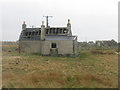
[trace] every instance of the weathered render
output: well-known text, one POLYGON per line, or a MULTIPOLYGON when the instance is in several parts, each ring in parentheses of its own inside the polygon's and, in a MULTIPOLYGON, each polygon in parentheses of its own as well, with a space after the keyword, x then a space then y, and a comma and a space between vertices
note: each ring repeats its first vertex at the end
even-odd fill
POLYGON ((19 38, 19 52, 21 53, 25 52, 23 53, 39 53, 43 55, 65 55, 70 56, 77 55, 79 51, 78 43, 77 40, 77 36, 73 36, 72 34, 70 20, 68 20, 67 27, 53 27, 47 26, 46 28, 43 21, 42 24, 40 28, 27 28, 27 24, 26 26, 25 21, 22 25, 22 31, 19 38))

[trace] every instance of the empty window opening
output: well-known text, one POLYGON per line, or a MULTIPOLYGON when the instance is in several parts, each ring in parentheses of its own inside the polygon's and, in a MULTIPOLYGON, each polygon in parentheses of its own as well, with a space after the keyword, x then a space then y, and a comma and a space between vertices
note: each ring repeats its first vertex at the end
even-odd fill
POLYGON ((60 33, 62 33, 62 29, 60 29, 60 33))
POLYGON ((32 35, 36 34, 34 33, 36 32, 32 32, 32 35))
POLYGON ((63 33, 67 33, 67 31, 64 27, 63 32, 63 33))
POLYGON ((29 35, 31 35, 31 32, 29 32, 29 35))
POLYGON ((52 43, 51 46, 51 48, 56 48, 56 46, 57 48, 56 43, 52 43))
POLYGON ((46 34, 48 34, 49 30, 50 29, 46 29, 46 34))
POLYGON ((27 33, 26 31, 25 36, 28 36, 28 32, 27 33))
POLYGON ((58 34, 58 30, 56 28, 56 34, 58 34))
POLYGON ((38 32, 35 32, 35 35, 38 35, 38 32))
POLYGON ((39 32, 39 36, 41 33, 41 29, 39 32))
POLYGON ((52 33, 52 29, 50 29, 50 35, 52 33))
POLYGON ((55 34, 55 29, 53 29, 53 33, 55 34))
POLYGON ((59 33, 59 29, 58 27, 56 33, 58 34, 59 33))

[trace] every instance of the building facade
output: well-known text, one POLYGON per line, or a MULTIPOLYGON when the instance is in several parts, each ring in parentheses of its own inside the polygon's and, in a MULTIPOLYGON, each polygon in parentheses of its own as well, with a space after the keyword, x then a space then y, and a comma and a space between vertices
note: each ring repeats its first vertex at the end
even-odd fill
POLYGON ((67 27, 54 27, 46 26, 46 28, 43 21, 42 24, 40 28, 36 28, 32 27, 33 28, 27 28, 27 26, 25 22, 22 25, 22 31, 19 38, 19 52, 21 53, 25 52, 23 53, 39 53, 43 55, 62 55, 66 56, 65 55, 69 56, 78 55, 79 49, 77 38, 77 36, 74 36, 72 35, 71 26, 70 20, 68 20, 67 27))

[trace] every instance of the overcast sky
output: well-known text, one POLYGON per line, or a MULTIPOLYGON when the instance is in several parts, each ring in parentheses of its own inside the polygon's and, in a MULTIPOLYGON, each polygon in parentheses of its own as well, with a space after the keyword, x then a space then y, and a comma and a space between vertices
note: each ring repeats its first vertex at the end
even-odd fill
POLYGON ((79 41, 87 41, 94 40, 92 41, 99 40, 108 40, 115 39, 117 42, 118 36, 118 1, 120 0, 3 0, 2 3, 1 7, 2 11, 1 13, 2 17, 2 22, 0 22, 2 26, 2 40, 7 41, 15 41, 19 39, 19 36, 22 29, 21 28, 22 22, 25 21, 26 21, 27 25, 30 26, 40 26, 43 19, 45 21, 44 15, 48 15, 53 16, 53 18, 49 18, 49 25, 52 26, 66 26, 67 24, 67 19, 70 19, 71 21, 73 35, 77 35, 79 41))

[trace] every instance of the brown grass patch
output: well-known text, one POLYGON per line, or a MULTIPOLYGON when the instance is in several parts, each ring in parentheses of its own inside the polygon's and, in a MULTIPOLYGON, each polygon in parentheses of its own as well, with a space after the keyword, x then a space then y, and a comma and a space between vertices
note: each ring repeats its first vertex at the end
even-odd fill
POLYGON ((61 79, 61 78, 63 75, 59 73, 52 72, 48 72, 50 73, 47 73, 43 75, 36 74, 38 75, 33 75, 31 78, 33 82, 46 81, 52 81, 56 80, 54 81, 61 79))
POLYGON ((113 51, 102 51, 96 50, 92 50, 91 53, 96 54, 115 54, 115 52, 113 51))
POLYGON ((112 86, 112 81, 111 83, 110 79, 106 78, 104 78, 100 76, 93 74, 86 74, 84 75, 78 75, 76 76, 76 80, 80 83, 84 84, 82 85, 89 84, 89 85, 92 84, 94 82, 102 84, 108 86, 112 86))
MULTIPOLYGON (((3 78, 3 83, 6 88, 14 87, 23 88, 77 88, 75 87, 79 88, 83 87, 84 88, 102 88, 117 87, 117 65, 118 65, 117 61, 118 56, 115 54, 108 54, 102 55, 104 54, 98 54, 96 55, 91 53, 89 50, 85 51, 81 51, 80 56, 78 57, 73 58, 63 57, 58 57, 44 56, 25 54, 27 55, 22 55, 21 53, 20 57, 15 50, 14 44, 10 46, 12 48, 9 48, 9 45, 7 46, 5 46, 3 53, 3 78), (9 50, 13 51, 10 53, 7 51, 9 50), (15 63, 18 62, 18 64, 15 63)), ((106 50, 106 52, 112 51, 110 50, 106 50)))
POLYGON ((8 48, 12 47, 16 47, 16 45, 2 45, 2 47, 10 47, 8 48))
POLYGON ((66 84, 65 83, 65 81, 62 74, 57 72, 52 72, 40 73, 42 72, 38 73, 36 72, 35 74, 35 71, 33 75, 29 74, 31 75, 25 75, 23 78, 23 80, 27 80, 24 82, 26 85, 29 85, 30 81, 34 87, 47 87, 51 88, 56 87, 56 88, 61 86, 62 85, 66 84))

